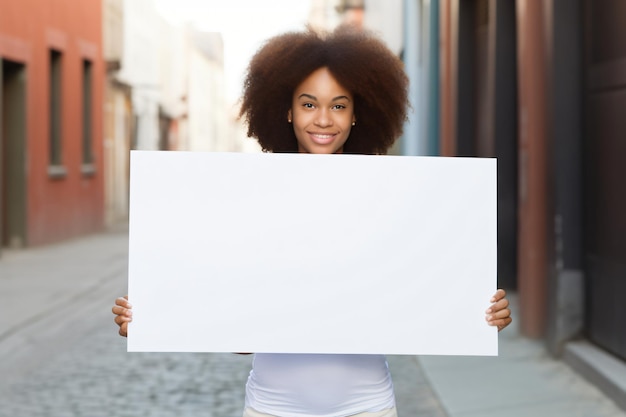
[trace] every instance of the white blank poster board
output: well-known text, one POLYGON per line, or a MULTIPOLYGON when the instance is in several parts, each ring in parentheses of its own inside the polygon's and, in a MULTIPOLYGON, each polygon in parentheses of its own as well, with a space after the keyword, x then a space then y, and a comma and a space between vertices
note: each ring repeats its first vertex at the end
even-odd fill
POLYGON ((496 159, 344 155, 206 153, 133 151, 131 157, 129 268, 129 298, 135 312, 128 339, 128 351, 323 353, 497 355, 497 330, 485 323, 485 311, 496 288, 496 159))

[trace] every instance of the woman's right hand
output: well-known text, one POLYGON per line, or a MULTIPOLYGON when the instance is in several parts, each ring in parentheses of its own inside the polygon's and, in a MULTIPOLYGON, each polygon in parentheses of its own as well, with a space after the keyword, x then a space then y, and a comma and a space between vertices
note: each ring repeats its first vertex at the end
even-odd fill
POLYGON ((119 332, 121 336, 127 337, 128 331, 128 323, 132 321, 132 305, 128 301, 128 295, 117 298, 115 301, 115 306, 113 306, 112 311, 115 316, 114 322, 120 327, 119 332))

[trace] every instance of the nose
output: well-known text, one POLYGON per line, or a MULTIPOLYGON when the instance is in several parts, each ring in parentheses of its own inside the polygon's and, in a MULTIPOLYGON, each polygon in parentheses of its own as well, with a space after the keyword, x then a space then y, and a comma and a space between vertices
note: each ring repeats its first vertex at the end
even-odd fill
POLYGON ((315 124, 321 127, 327 127, 333 125, 332 116, 329 109, 321 108, 318 112, 317 116, 315 120, 315 124))

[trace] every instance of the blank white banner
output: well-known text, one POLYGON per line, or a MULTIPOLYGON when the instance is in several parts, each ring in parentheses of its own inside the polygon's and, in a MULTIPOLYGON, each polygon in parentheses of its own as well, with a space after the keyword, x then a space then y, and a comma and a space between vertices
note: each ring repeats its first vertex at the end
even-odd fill
POLYGON ((485 323, 485 311, 496 288, 497 236, 496 159, 343 155, 206 153, 132 151, 131 158, 130 233, 129 246, 129 298, 135 312, 128 339, 128 351, 323 353, 476 355, 497 355, 497 330, 485 323))

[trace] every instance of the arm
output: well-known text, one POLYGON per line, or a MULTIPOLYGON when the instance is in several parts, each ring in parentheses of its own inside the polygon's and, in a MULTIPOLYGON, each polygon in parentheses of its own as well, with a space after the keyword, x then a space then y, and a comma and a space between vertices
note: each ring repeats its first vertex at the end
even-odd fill
POLYGON ((119 334, 124 337, 127 337, 128 327, 128 323, 132 321, 132 305, 128 301, 128 296, 127 296, 117 298, 111 312, 115 315, 114 321, 119 327, 119 334))
POLYGON ((486 311, 486 320, 490 326, 497 326, 499 332, 506 327, 512 322, 511 313, 509 306, 509 302, 506 298, 506 293, 503 289, 499 289, 490 300, 492 304, 486 311))

